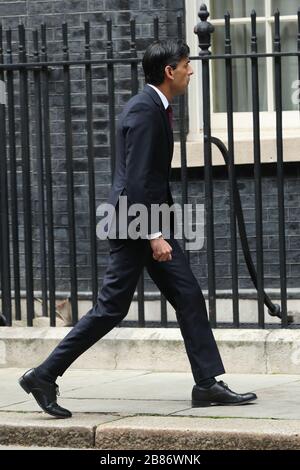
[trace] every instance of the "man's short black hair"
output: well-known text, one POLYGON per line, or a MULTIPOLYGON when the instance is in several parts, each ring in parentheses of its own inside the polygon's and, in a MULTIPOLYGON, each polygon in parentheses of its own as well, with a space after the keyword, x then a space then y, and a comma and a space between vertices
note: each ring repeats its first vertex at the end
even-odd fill
POLYGON ((146 82, 153 85, 159 85, 163 83, 165 79, 165 68, 168 64, 175 69, 178 63, 183 59, 189 57, 190 51, 188 45, 181 41, 169 40, 164 41, 155 41, 148 46, 145 52, 142 63, 146 82))

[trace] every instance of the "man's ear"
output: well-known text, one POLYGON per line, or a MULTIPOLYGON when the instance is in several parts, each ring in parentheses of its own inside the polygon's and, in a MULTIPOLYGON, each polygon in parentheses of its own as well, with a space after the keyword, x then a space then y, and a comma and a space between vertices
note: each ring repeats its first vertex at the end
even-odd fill
POLYGON ((173 76, 174 70, 170 65, 167 65, 165 68, 165 77, 171 80, 174 80, 174 74, 173 76))

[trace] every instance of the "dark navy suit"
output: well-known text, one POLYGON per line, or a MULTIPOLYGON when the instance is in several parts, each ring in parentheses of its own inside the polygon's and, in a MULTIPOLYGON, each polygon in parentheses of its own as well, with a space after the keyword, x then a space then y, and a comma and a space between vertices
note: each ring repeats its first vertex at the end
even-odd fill
MULTIPOLYGON (((201 290, 176 239, 172 235, 168 241, 172 248, 172 260, 167 262, 154 261, 149 240, 141 238, 136 240, 126 239, 109 240, 110 246, 109 262, 96 305, 81 319, 41 365, 46 374, 56 379, 57 375, 62 375, 74 360, 124 319, 128 312, 135 289, 142 270, 146 267, 151 277, 161 291, 174 308, 176 313, 195 381, 223 374, 224 368, 208 321, 205 303, 201 290)), ((119 119, 117 133, 117 154, 115 176, 109 198, 110 203, 117 207, 120 193, 127 194, 129 203, 144 203, 149 209, 152 203, 173 203, 169 185, 169 178, 173 148, 173 136, 165 109, 159 96, 155 90, 146 85, 145 89, 128 102, 119 119)))

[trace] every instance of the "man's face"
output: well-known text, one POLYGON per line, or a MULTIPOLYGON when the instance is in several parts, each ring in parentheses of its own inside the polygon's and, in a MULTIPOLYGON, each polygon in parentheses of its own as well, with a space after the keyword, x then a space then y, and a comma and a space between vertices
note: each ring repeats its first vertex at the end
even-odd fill
POLYGON ((172 69, 173 75, 173 80, 171 84, 172 91, 174 96, 176 96, 184 94, 189 84, 190 76, 194 73, 188 57, 180 60, 180 61, 177 65, 176 69, 172 69))

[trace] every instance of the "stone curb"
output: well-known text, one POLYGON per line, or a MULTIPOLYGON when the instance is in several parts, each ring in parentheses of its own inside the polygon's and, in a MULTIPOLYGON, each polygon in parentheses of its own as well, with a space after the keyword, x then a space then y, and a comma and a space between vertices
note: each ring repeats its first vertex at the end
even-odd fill
POLYGON ((120 420, 112 424, 109 423, 97 428, 95 446, 102 449, 116 449, 181 450, 247 450, 300 449, 300 422, 291 420, 239 419, 228 418, 224 419, 177 417, 136 416, 120 420))
POLYGON ((78 421, 82 420, 85 415, 79 414, 71 420, 64 420, 40 419, 38 425, 33 425, 32 421, 37 419, 42 413, 28 414, 13 413, 15 419, 8 419, 8 424, 4 423, 6 413, 0 413, 0 445, 13 445, 70 448, 95 448, 103 450, 277 450, 300 450, 300 422, 295 420, 235 419, 230 418, 222 419, 177 417, 137 416, 131 417, 101 416, 105 424, 99 424, 99 415, 94 414, 89 416, 90 424, 78 425, 78 421), (21 423, 16 422, 21 415, 21 423))
POLYGON ((62 429, 58 428, 53 428, 49 426, 41 427, 9 425, 3 425, 0 429, 0 445, 19 445, 28 447, 33 446, 49 447, 84 448, 94 448, 94 432, 93 428, 88 429, 80 427, 70 427, 62 429))
POLYGON ((0 411, 0 445, 11 445, 30 446, 53 447, 80 448, 95 448, 95 436, 97 425, 119 419, 115 416, 110 414, 91 414, 77 413, 70 419, 55 419, 41 412, 28 413, 24 412, 10 412, 0 411))

